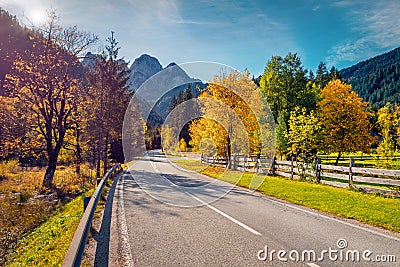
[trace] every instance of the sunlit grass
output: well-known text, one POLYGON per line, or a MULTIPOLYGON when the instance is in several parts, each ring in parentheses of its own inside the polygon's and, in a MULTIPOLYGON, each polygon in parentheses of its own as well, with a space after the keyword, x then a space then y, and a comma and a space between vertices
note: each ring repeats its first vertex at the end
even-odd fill
MULTIPOLYGON (((50 194, 42 185, 45 169, 33 168, 23 168, 19 166, 17 161, 10 161, 5 163, 0 163, 0 172, 3 178, 0 182, 0 266, 4 265, 4 261, 8 254, 15 249, 16 243, 23 236, 31 231, 49 218, 57 208, 64 204, 70 198, 58 197, 54 194, 50 194)), ((67 196, 75 196, 84 192, 93 187, 95 183, 94 177, 95 173, 86 165, 82 165, 80 175, 75 174, 75 168, 62 166, 57 168, 54 178, 54 183, 57 188, 67 196)))
POLYGON ((198 170, 202 169, 201 173, 211 177, 219 179, 248 188, 256 180, 262 184, 256 189, 267 195, 271 196, 304 206, 325 212, 342 217, 356 220, 393 231, 400 232, 400 198, 395 198, 385 197, 378 195, 364 193, 347 188, 338 188, 326 185, 287 179, 280 177, 265 176, 260 174, 246 173, 235 171, 224 172, 224 168, 220 167, 207 167, 198 161, 190 160, 173 160, 183 167, 192 170, 198 170))
MULTIPOLYGON (((60 266, 64 258, 76 229, 83 213, 83 194, 70 202, 63 206, 57 214, 53 216, 31 233, 26 236, 19 242, 15 251, 8 260, 6 266, 60 266)), ((94 190, 90 190, 84 195, 88 196, 92 194, 94 190)))
MULTIPOLYGON (((349 157, 355 158, 354 163, 355 167, 369 167, 374 168, 395 169, 400 169, 400 159, 399 161, 400 153, 395 151, 393 157, 397 158, 392 160, 384 159, 380 158, 377 153, 369 153, 357 152, 355 153, 344 153, 338 161, 338 165, 343 166, 349 166, 349 157)), ((321 159, 323 164, 335 164, 338 153, 332 153, 328 155, 318 155, 321 159)))

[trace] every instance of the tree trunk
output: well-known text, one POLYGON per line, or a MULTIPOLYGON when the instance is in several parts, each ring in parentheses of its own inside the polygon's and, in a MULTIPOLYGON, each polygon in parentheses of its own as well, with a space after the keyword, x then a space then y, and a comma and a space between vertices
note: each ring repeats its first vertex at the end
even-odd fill
POLYGON ((107 172, 108 168, 108 156, 109 152, 108 149, 109 143, 108 145, 109 140, 108 135, 106 135, 105 142, 104 160, 103 165, 104 169, 103 167, 103 174, 104 176, 107 172))
POLYGON ((53 155, 49 155, 49 159, 48 164, 44 177, 43 182, 43 186, 44 186, 50 189, 53 189, 54 186, 53 183, 54 174, 56 169, 57 163, 57 155, 55 155, 54 156, 55 152, 53 152, 49 154, 53 154, 53 155))
POLYGON ((80 175, 81 165, 82 161, 81 157, 79 157, 77 156, 75 171, 78 176, 80 175))
POLYGON ((83 162, 82 157, 82 150, 80 144, 80 132, 78 124, 77 123, 76 136, 76 174, 79 175, 80 173, 80 166, 82 163, 83 162))
POLYGON ((338 163, 338 162, 341 156, 341 152, 340 150, 336 159, 335 164, 337 167, 338 163))
POLYGON ((99 144, 97 149, 96 168, 96 177, 98 178, 102 177, 100 176, 101 174, 101 165, 100 167, 101 163, 101 149, 99 144))
POLYGON ((228 169, 231 169, 231 145, 230 138, 228 135, 227 142, 227 153, 228 169))

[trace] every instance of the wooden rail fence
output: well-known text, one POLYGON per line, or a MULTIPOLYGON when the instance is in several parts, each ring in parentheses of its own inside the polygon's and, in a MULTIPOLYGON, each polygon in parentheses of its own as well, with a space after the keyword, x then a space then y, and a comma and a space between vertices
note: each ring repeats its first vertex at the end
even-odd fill
POLYGON ((264 157, 249 157, 241 155, 233 155, 230 162, 225 158, 217 158, 202 156, 201 159, 202 163, 210 165, 225 166, 230 169, 235 170, 287 177, 293 179, 303 179, 314 180, 318 182, 338 187, 344 187, 351 186, 364 189, 369 192, 378 192, 386 194, 399 193, 400 183, 400 170, 394 170, 370 168, 362 168, 354 166, 354 159, 350 158, 348 166, 340 166, 321 164, 321 160, 317 159, 312 163, 297 162, 293 160, 287 161, 272 159, 268 159, 264 157), (390 189, 385 189, 371 186, 383 186, 381 185, 394 187, 390 189))

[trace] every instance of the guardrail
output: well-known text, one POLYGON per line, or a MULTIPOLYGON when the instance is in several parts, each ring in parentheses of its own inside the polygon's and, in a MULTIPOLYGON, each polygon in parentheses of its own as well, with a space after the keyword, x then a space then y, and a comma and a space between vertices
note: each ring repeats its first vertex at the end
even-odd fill
POLYGON ((354 160, 350 158, 348 166, 339 166, 323 164, 318 159, 313 163, 308 163, 292 161, 285 161, 260 157, 250 157, 239 155, 233 155, 230 162, 225 158, 217 158, 202 156, 201 161, 205 164, 221 166, 228 166, 229 164, 230 169, 242 171, 273 175, 277 175, 293 179, 314 179, 318 182, 338 187, 347 187, 348 185, 361 188, 367 191, 384 193, 399 192, 400 186, 400 170, 394 170, 370 168, 362 168, 354 166, 354 160), (397 188, 397 190, 391 190, 372 187, 367 185, 377 185, 392 186, 397 188))
POLYGON ((107 181, 113 173, 120 171, 121 165, 117 164, 107 172, 98 184, 98 185, 90 199, 74 235, 67 252, 62 265, 64 267, 79 267, 81 263, 82 257, 88 236, 90 230, 93 217, 99 200, 101 196, 101 193, 107 181))

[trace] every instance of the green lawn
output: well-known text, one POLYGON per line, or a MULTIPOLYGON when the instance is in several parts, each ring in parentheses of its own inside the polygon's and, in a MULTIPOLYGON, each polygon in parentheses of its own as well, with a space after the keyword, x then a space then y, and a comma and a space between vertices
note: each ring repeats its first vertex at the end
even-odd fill
POLYGON ((220 179, 247 188, 256 181, 261 183, 257 190, 267 195, 335 215, 345 218, 354 219, 372 225, 381 227, 393 231, 400 232, 400 199, 396 198, 383 197, 378 195, 363 193, 349 189, 338 188, 326 185, 287 179, 280 177, 274 177, 256 174, 233 171, 224 172, 224 169, 220 167, 207 167, 198 161, 192 160, 174 160, 174 162, 187 169, 199 171, 204 174, 214 178, 220 179))
MULTIPOLYGON (((377 168, 396 169, 400 169, 400 162, 398 157, 400 157, 400 153, 396 152, 393 156, 397 158, 391 160, 379 159, 379 155, 375 153, 366 153, 358 152, 356 153, 347 153, 343 154, 339 160, 338 165, 345 166, 349 166, 349 157, 355 158, 354 163, 356 167, 368 167, 377 168)), ((333 153, 328 155, 318 155, 321 159, 323 164, 335 164, 338 153, 333 153)))

